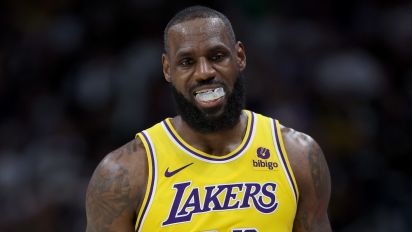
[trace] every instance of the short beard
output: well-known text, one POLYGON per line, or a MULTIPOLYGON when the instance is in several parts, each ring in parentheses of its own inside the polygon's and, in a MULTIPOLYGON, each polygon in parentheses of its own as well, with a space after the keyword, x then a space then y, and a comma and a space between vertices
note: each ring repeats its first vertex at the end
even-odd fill
POLYGON ((201 133, 211 133, 224 130, 231 129, 239 122, 241 113, 244 106, 245 99, 244 88, 243 76, 239 75, 235 82, 233 90, 228 97, 228 99, 221 114, 216 116, 203 112, 199 109, 191 102, 186 99, 182 94, 178 92, 176 88, 172 84, 172 91, 175 102, 177 107, 177 111, 181 116, 184 121, 192 128, 201 133))

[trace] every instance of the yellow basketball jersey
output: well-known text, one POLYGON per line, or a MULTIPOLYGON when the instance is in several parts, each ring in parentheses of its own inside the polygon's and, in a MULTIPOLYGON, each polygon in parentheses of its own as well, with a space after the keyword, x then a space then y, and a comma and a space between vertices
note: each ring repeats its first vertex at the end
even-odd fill
POLYGON ((146 150, 148 161, 148 179, 146 193, 136 223, 136 231, 150 232, 161 231, 190 231, 247 232, 265 231, 288 232, 292 231, 293 223, 297 207, 298 191, 283 143, 278 121, 246 110, 248 117, 247 130, 241 143, 235 150, 224 156, 214 156, 201 151, 189 145, 177 134, 169 119, 165 120, 142 132, 137 134, 142 141, 146 150))

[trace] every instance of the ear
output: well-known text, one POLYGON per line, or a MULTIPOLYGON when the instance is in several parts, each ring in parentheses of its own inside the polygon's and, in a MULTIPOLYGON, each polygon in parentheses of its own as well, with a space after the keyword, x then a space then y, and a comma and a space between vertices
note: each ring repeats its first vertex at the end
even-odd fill
POLYGON ((164 52, 162 55, 162 61, 163 71, 164 77, 167 82, 171 82, 170 69, 170 65, 169 60, 166 54, 164 52))
POLYGON ((236 57, 238 66, 241 72, 242 71, 245 69, 246 65, 246 57, 245 50, 244 46, 242 42, 238 41, 235 46, 236 52, 236 57))

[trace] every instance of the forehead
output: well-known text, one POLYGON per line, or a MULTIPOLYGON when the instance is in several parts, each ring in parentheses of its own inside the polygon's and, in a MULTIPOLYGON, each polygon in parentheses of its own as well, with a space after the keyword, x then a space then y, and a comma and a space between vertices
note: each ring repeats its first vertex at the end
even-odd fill
POLYGON ((198 49, 205 48, 209 46, 219 45, 222 46, 230 47, 230 38, 227 30, 222 20, 218 18, 196 18, 196 19, 185 21, 177 24, 173 26, 169 29, 167 42, 171 53, 177 52, 178 50, 185 49, 198 49))

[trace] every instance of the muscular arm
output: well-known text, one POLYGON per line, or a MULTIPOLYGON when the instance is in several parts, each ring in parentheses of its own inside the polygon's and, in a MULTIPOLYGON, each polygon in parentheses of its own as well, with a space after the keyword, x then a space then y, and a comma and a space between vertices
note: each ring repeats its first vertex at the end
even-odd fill
POLYGON ((109 154, 103 159, 94 172, 89 184, 86 196, 87 232, 130 232, 134 231, 134 224, 139 207, 140 209, 141 200, 145 190, 147 173, 147 163, 144 148, 140 140, 134 140, 109 154))
POLYGON ((298 186, 300 193, 297 211, 292 232, 330 232, 332 231, 328 217, 327 212, 330 196, 331 186, 329 170, 325 159, 321 149, 317 143, 310 137, 304 134, 288 128, 282 128, 282 133, 285 145, 298 186))

